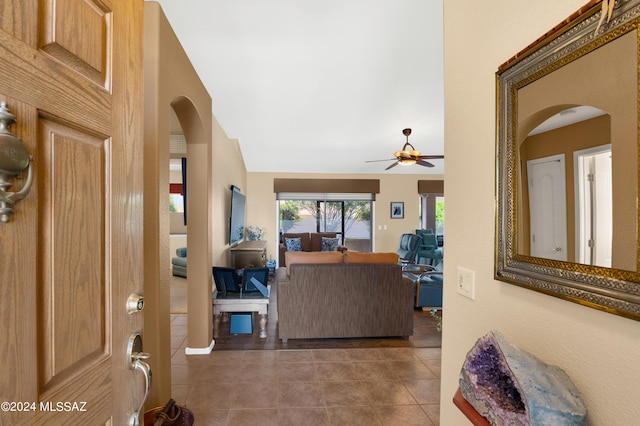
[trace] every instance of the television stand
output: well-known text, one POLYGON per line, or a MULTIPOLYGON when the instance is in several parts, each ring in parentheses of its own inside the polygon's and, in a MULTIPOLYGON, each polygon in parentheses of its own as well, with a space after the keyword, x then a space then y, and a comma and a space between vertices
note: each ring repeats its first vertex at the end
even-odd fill
POLYGON ((266 256, 267 242, 261 240, 259 241, 244 241, 230 248, 230 254, 231 258, 230 261, 231 267, 235 269, 242 269, 250 267, 266 267, 266 256))

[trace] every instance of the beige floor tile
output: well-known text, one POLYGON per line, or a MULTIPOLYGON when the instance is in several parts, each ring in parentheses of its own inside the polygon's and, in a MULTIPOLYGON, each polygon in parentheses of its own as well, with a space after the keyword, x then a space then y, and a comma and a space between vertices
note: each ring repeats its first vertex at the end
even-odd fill
POLYGON ((277 360, 277 351, 256 350, 254 351, 243 351, 243 355, 242 360, 243 363, 262 363, 269 366, 275 364, 277 360))
POLYGON ((228 425, 229 409, 218 409, 214 407, 202 407, 192 411, 194 415, 194 425, 199 426, 224 426, 228 425))
POLYGON ((430 418, 434 425, 439 425, 440 423, 440 405, 438 404, 426 404, 421 406, 423 410, 428 416, 430 418))
POLYGON ((295 362, 313 362, 313 356, 311 350, 286 350, 284 351, 277 351, 277 360, 280 364, 280 362, 290 363, 295 362))
POLYGON ((407 348, 378 348, 379 356, 381 360, 412 360, 416 359, 415 352, 414 354, 413 348, 405 347, 407 348))
POLYGON ((432 359, 441 359, 441 348, 414 348, 413 350, 415 355, 419 358, 432 359))
POLYGON ((358 371, 353 363, 349 362, 324 362, 320 363, 316 363, 316 372, 320 381, 334 381, 357 380, 359 379, 358 371))
POLYGON ((278 420, 278 413, 277 409, 254 409, 250 410, 246 409, 240 410, 235 410, 229 410, 228 426, 244 426, 267 425, 279 425, 278 420))
MULTIPOLYGON (((441 349, 436 347, 395 346, 326 348, 322 346, 269 350, 257 350, 256 344, 264 345, 266 341, 238 341, 239 337, 233 337, 238 349, 215 350, 209 355, 185 355, 187 315, 182 314, 171 315, 172 345, 172 398, 192 411, 196 419, 196 425, 368 425, 439 425, 441 349)), ((425 336, 432 338, 433 331, 426 331, 434 326, 424 319, 425 336)), ((422 339, 418 345, 432 345, 414 334, 411 339, 422 339)))
POLYGON ((237 365, 211 364, 210 365, 202 366, 199 375, 194 379, 194 383, 238 383, 243 376, 244 372, 239 364, 237 365))
POLYGON ((370 398, 361 381, 337 381, 335 382, 321 382, 322 390, 325 402, 327 407, 334 406, 356 406, 371 405, 372 403, 370 398))
MULTIPOLYGON (((209 411, 215 409, 229 409, 235 398, 235 393, 236 389, 234 384, 199 383, 193 385, 185 403, 188 408, 195 412, 209 411)), ((198 419, 196 416, 196 423, 198 419)))
POLYGON ((379 426, 383 425, 377 413, 377 410, 372 406, 352 406, 350 407, 328 407, 327 410, 330 421, 332 425, 366 426, 379 426))
POLYGON ((185 365, 189 364, 188 360, 187 359, 187 355, 183 352, 185 351, 175 351, 172 356, 171 359, 171 364, 174 365, 185 365))
MULTIPOLYGON (((307 426, 322 426, 331 424, 326 409, 322 408, 290 408, 284 409, 282 408, 278 410, 278 425, 281 426, 285 425, 296 426, 302 425, 307 426)), ((347 425, 345 422, 343 425, 347 425)))
POLYGON ((355 361, 368 361, 379 360, 383 359, 384 355, 378 348, 355 348, 349 350, 348 355, 350 360, 355 361))
POLYGON ((242 363, 244 355, 244 351, 214 351, 209 355, 211 365, 212 364, 235 365, 237 366, 242 363))
POLYGON ((200 376, 201 368, 200 366, 187 365, 172 365, 171 370, 171 379, 173 385, 180 384, 191 384, 195 383, 198 377, 200 376))
POLYGON ((180 335, 187 336, 187 325, 175 324, 171 324, 171 335, 174 336, 180 335))
POLYGON ((172 313, 171 325, 182 325, 186 326, 187 324, 187 318, 188 318, 186 314, 179 314, 174 316, 172 313))
POLYGON ((423 361, 428 368, 433 372, 436 377, 440 378, 441 376, 441 360, 439 359, 424 359, 423 361))
POLYGON ((397 380, 394 370, 395 361, 360 361, 353 363, 357 376, 361 380, 397 380))
POLYGON ((231 409, 252 409, 277 408, 277 384, 274 382, 258 382, 249 384, 247 383, 236 384, 234 387, 234 396, 230 406, 231 409))
POLYGON ((397 378, 401 380, 406 379, 432 379, 436 378, 433 372, 421 361, 416 359, 411 361, 399 361, 395 362, 394 368, 394 372, 397 378))
POLYGON ((418 404, 440 404, 440 379, 427 379, 425 380, 405 380, 402 382, 415 399, 418 404))
POLYGON ((406 405, 404 406, 380 406, 376 407, 376 411, 384 426, 418 426, 433 425, 430 418, 425 413, 419 405, 406 405))
POLYGON ((363 381, 362 383, 372 403, 377 406, 382 405, 415 405, 417 404, 414 398, 404 385, 404 384, 398 381, 363 381))
POLYGON ((257 383, 266 382, 277 382, 278 378, 277 369, 270 367, 266 367, 261 363, 242 363, 242 364, 234 367, 237 371, 237 376, 236 381, 241 382, 257 383))
POLYGON ((280 382, 314 382, 318 380, 318 376, 316 372, 315 364, 310 362, 289 362, 285 363, 278 363, 276 368, 277 374, 277 380, 280 382))
POLYGON ((226 426, 244 426, 267 425, 278 425, 278 410, 274 409, 260 409, 258 410, 229 410, 229 420, 226 426))
POLYGON ((317 362, 340 361, 345 361, 349 360, 349 350, 345 349, 317 349, 312 351, 313 360, 317 362))
POLYGON ((291 408, 295 407, 310 408, 316 407, 322 409, 325 405, 323 395, 319 383, 315 382, 287 382, 285 383, 278 383, 278 406, 281 408, 291 408))
POLYGON ((172 335, 171 338, 171 349, 181 348, 183 344, 186 340, 186 335, 175 335, 177 336, 172 335))

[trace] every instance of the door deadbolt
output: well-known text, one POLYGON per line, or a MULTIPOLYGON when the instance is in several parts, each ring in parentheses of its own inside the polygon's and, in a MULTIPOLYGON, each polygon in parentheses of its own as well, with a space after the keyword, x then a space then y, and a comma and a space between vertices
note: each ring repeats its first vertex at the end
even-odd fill
POLYGON ((131 294, 128 299, 126 306, 128 314, 131 314, 142 311, 144 307, 144 300, 143 296, 136 294, 131 294))

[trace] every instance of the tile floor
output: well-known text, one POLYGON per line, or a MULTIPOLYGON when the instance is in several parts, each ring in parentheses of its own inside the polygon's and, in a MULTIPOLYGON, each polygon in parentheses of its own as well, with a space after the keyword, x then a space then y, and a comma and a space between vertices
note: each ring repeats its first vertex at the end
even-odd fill
POLYGON ((215 350, 209 355, 188 356, 183 353, 186 346, 186 314, 172 314, 172 397, 180 404, 184 404, 194 413, 196 425, 439 425, 440 362, 441 352, 440 347, 378 347, 248 350, 215 350))

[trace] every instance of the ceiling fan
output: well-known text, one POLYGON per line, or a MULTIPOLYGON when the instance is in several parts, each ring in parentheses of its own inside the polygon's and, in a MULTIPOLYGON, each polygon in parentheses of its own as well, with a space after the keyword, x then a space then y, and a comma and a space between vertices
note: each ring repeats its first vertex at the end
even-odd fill
POLYGON ((406 128, 402 131, 406 138, 406 142, 401 150, 394 153, 395 159, 375 160, 365 161, 368 162, 395 161, 384 170, 388 170, 399 164, 407 165, 412 164, 416 164, 427 167, 435 167, 432 163, 423 160, 432 159, 443 159, 444 155, 421 155, 420 151, 418 151, 409 143, 408 138, 411 133, 411 128, 406 128))

